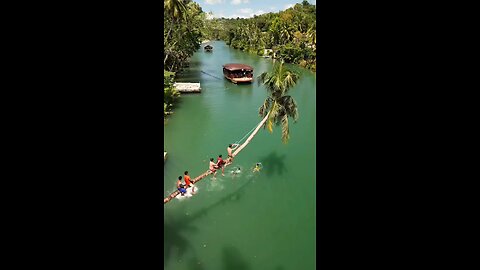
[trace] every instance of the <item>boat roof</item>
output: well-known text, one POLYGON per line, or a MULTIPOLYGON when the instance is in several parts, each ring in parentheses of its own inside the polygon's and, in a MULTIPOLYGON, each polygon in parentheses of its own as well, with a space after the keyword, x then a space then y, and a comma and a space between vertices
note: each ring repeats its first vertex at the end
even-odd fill
POLYGON ((243 64, 234 63, 231 63, 223 65, 224 68, 228 70, 234 71, 235 70, 253 70, 253 67, 243 64))
POLYGON ((203 48, 214 48, 212 46, 208 45, 207 45, 203 48))

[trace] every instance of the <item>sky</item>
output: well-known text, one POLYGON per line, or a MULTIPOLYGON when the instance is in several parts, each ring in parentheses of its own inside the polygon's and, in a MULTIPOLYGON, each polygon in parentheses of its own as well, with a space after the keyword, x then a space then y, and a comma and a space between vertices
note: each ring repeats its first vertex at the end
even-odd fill
MULTIPOLYGON (((277 12, 291 7, 297 3, 301 3, 303 0, 193 0, 201 6, 204 12, 212 12, 214 17, 218 18, 222 17, 229 18, 249 18, 258 15, 271 12, 277 12)), ((309 3, 316 4, 316 0, 308 0, 309 3)))

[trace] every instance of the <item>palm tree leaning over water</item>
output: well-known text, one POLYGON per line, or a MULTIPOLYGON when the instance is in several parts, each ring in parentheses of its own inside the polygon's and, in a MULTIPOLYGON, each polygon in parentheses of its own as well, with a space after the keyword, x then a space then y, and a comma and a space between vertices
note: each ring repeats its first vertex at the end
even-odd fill
POLYGON ((272 71, 263 73, 257 78, 259 79, 258 83, 264 84, 269 94, 262 105, 259 109, 259 114, 263 119, 251 135, 247 139, 232 155, 235 156, 246 146, 257 133, 259 130, 260 126, 264 126, 271 132, 273 132, 273 125, 282 125, 282 142, 287 143, 289 139, 289 124, 288 117, 293 118, 295 123, 298 119, 298 111, 296 102, 290 95, 286 95, 291 88, 296 84, 299 79, 299 74, 286 68, 283 61, 275 63, 272 71))
POLYGON ((299 78, 299 75, 285 67, 283 61, 275 64, 272 72, 265 72, 260 75, 258 83, 263 83, 266 87, 269 95, 265 100, 263 104, 259 109, 259 116, 264 117, 269 116, 266 122, 266 126, 270 132, 272 132, 274 124, 278 125, 281 124, 282 128, 282 142, 287 143, 289 139, 289 126, 288 117, 293 118, 295 123, 298 119, 298 111, 296 102, 290 95, 286 95, 291 88, 295 85, 299 78))

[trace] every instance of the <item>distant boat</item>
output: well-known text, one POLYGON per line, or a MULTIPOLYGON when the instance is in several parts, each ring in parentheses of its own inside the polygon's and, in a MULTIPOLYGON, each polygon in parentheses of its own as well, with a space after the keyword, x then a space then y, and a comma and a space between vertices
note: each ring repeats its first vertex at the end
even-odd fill
POLYGON ((223 65, 223 73, 226 79, 227 79, 236 84, 237 83, 249 83, 253 81, 253 67, 244 64, 230 63, 231 64, 227 64, 223 65))
POLYGON ((207 44, 204 48, 205 51, 208 52, 212 52, 213 48, 212 46, 208 45, 207 44))

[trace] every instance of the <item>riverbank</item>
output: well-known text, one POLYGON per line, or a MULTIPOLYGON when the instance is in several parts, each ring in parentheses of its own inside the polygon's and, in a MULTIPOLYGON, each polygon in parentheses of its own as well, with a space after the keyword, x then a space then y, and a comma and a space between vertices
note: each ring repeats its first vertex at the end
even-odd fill
MULTIPOLYGON (((233 49, 238 50, 247 53, 258 56, 263 58, 275 60, 281 60, 280 52, 278 51, 274 51, 271 49, 266 49, 268 48, 258 50, 256 49, 244 49, 236 48, 233 46, 228 45, 233 49), (263 57, 265 56, 265 51, 268 50, 272 50, 272 56, 267 57, 263 57)), ((299 63, 287 63, 290 64, 295 65, 313 72, 316 72, 316 61, 311 62, 313 61, 308 62, 304 59, 300 59, 299 63)))

